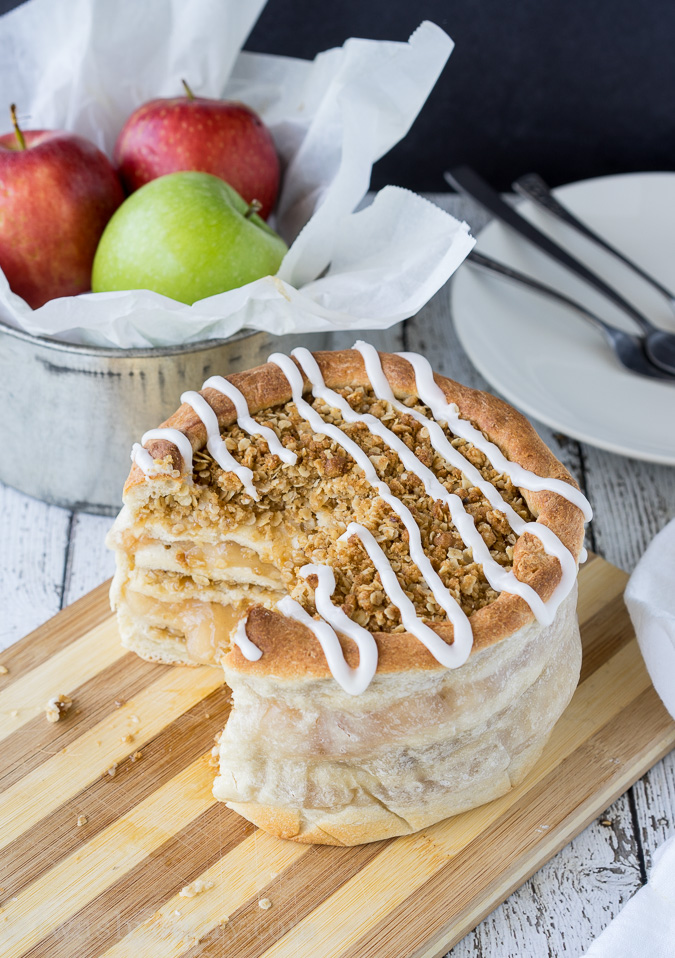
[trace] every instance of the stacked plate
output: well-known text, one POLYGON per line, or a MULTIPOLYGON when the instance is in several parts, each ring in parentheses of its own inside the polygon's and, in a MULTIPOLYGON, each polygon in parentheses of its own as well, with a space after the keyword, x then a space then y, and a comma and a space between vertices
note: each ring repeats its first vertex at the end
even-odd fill
MULTIPOLYGON (((599 333, 571 311, 538 294, 465 265, 453 281, 452 302, 454 321, 464 348, 482 375, 514 405, 563 433, 609 451, 652 462, 675 464, 675 385, 634 376, 618 364, 599 333)), ((675 286, 675 229, 672 216, 675 205, 675 173, 650 173, 603 177, 554 189, 555 196, 581 219, 665 285, 675 286)), ((482 230, 476 248, 485 254, 525 272, 575 298, 613 324, 634 333, 639 331, 626 316, 601 296, 496 220, 482 230)), ((524 215, 604 278, 662 328, 675 331, 675 316, 664 299, 618 260, 526 200, 518 208, 524 215)))

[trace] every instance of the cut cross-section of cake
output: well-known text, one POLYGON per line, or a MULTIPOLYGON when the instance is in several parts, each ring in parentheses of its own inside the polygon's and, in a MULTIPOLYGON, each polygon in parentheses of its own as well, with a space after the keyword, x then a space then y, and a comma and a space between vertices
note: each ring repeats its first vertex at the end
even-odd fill
POLYGON ((301 348, 253 370, 208 380, 201 393, 185 392, 180 410, 132 450, 134 462, 124 493, 125 505, 108 538, 118 557, 112 593, 123 643, 146 658, 167 663, 223 665, 234 708, 220 741, 220 771, 213 793, 251 820, 279 836, 310 842, 351 844, 408 832, 503 794, 530 769, 577 684, 581 654, 575 608, 577 566, 590 509, 575 483, 521 415, 497 398, 434 375, 426 360, 414 354, 382 355, 363 342, 351 350, 313 354, 301 348))

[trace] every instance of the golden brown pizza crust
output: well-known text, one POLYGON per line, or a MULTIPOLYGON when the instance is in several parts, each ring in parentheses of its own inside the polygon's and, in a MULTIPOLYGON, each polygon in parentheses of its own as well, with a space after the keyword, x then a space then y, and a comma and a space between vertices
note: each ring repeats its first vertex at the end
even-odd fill
MULTIPOLYGON (((559 479, 578 489, 578 485, 521 414, 497 397, 435 374, 435 379, 449 403, 456 403, 462 416, 479 428, 511 460, 539 475, 559 479)), ((248 637, 265 652, 257 662, 247 661, 236 646, 226 657, 230 667, 258 674, 273 674, 292 678, 304 675, 326 676, 330 674, 319 642, 307 628, 263 607, 253 608, 248 621, 248 637)), ((502 592, 495 601, 471 614, 475 652, 500 641, 533 620, 533 613, 525 601, 517 596, 502 592)), ((537 520, 550 528, 577 559, 584 540, 584 521, 580 509, 556 493, 521 490, 525 502, 537 520)), ((538 538, 525 532, 517 541, 514 551, 513 569, 518 579, 530 585, 544 601, 550 597, 562 577, 558 559, 545 553, 538 538)), ((252 414, 293 399, 288 381, 279 367, 271 363, 226 377, 244 394, 252 414)), ((375 634, 379 650, 378 671, 391 672, 413 669, 437 669, 441 666, 411 633, 375 634)), ((355 350, 314 353, 327 387, 370 386, 361 354, 355 350)), ((383 369, 398 400, 416 396, 414 369, 404 358, 392 354, 380 353, 383 369)), ((194 452, 205 447, 207 430, 191 406, 184 404, 161 426, 177 428, 189 438, 194 452)), ((217 414, 221 431, 236 422, 236 410, 227 396, 208 388, 201 393, 217 414)), ((158 484, 164 495, 181 479, 164 475, 149 478, 134 464, 125 486, 125 493, 137 491, 137 487, 148 482, 158 484)), ((178 449, 166 440, 153 440, 146 447, 155 460, 170 457, 176 470, 184 466, 178 449)), ((450 645, 454 639, 451 623, 430 625, 450 645)), ((358 662, 354 643, 341 638, 350 666, 358 662)), ((311 387, 305 376, 307 392, 311 387)))

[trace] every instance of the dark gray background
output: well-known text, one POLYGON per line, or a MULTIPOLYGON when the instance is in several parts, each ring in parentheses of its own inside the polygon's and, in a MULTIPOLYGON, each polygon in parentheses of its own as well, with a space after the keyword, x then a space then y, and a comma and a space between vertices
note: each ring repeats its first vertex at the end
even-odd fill
MULTIPOLYGON (((554 184, 610 173, 675 169, 675 0, 422 0, 416 3, 405 0, 269 0, 247 44, 246 49, 309 58, 351 36, 405 40, 423 19, 431 19, 451 34, 457 46, 427 103, 406 139, 374 167, 373 188, 392 182, 418 190, 444 190, 443 170, 453 164, 470 163, 504 190, 517 175, 536 169, 554 184)), ((0 0, 0 13, 17 5, 16 0, 0 0)))

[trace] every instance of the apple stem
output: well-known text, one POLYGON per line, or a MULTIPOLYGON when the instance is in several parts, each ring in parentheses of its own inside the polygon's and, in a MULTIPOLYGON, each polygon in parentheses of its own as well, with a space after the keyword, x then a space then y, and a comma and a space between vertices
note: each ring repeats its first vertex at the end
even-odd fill
POLYGON ((250 218, 253 214, 257 214, 262 208, 262 203, 258 200, 254 198, 249 205, 244 215, 245 218, 250 218))
POLYGON ((11 103, 10 111, 12 122, 21 151, 26 149, 26 143, 24 135, 19 126, 16 113, 16 105, 11 103))
POLYGON ((187 97, 190 101, 195 99, 193 92, 185 79, 182 79, 182 83, 186 92, 187 97))

